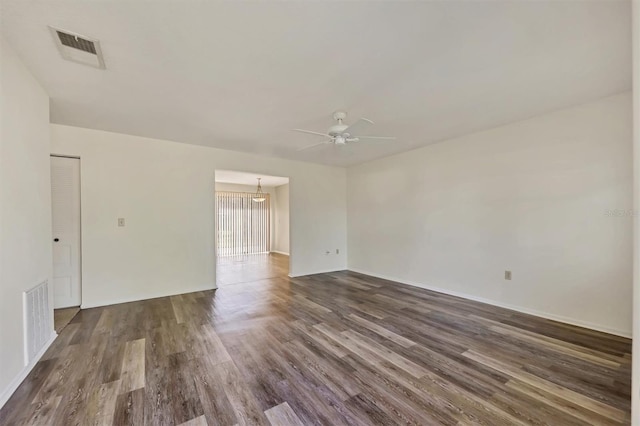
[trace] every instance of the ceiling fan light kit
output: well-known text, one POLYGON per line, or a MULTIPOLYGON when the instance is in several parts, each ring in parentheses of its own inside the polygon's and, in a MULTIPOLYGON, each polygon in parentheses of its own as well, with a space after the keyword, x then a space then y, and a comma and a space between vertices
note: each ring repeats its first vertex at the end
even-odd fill
POLYGON ((327 144, 333 144, 337 146, 343 146, 349 143, 358 142, 364 139, 392 140, 396 137, 378 136, 363 136, 360 132, 375 123, 367 118, 361 118, 351 125, 343 124, 348 114, 343 111, 335 111, 332 117, 337 123, 330 127, 326 133, 317 132, 303 129, 293 129, 294 131, 321 136, 328 138, 319 143, 298 149, 300 151, 327 144))

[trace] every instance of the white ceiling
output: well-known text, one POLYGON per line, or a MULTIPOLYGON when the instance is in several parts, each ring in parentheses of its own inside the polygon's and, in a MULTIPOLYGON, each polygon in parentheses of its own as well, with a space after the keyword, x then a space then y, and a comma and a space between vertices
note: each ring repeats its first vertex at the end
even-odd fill
POLYGON ((631 1, 449 1, 445 2, 393 1, 259 1, 200 2, 190 1, 44 1, 2 0, 1 30, 51 96, 51 122, 335 165, 350 165, 631 89, 631 1), (395 142, 366 142, 343 148, 328 146, 300 152, 296 149, 318 142, 319 137, 294 133, 288 129, 299 128, 323 131, 331 124, 331 112, 345 108, 352 120, 362 115, 376 122, 371 133, 398 136, 395 142), (51 25, 100 39, 107 69, 103 71, 62 60, 46 26, 51 25))
POLYGON ((256 174, 236 171, 216 170, 215 173, 215 181, 221 183, 239 184, 244 185, 257 186, 258 181, 257 178, 261 178, 261 182, 262 186, 275 187, 289 183, 289 178, 256 174))

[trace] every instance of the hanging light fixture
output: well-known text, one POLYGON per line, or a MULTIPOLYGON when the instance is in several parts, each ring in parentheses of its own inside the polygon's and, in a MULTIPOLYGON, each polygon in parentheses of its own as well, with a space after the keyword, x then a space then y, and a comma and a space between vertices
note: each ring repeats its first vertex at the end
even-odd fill
POLYGON ((261 185, 261 178, 257 178, 258 181, 257 190, 255 194, 252 198, 254 202, 258 202, 260 203, 265 201, 266 199, 265 195, 262 190, 261 185))

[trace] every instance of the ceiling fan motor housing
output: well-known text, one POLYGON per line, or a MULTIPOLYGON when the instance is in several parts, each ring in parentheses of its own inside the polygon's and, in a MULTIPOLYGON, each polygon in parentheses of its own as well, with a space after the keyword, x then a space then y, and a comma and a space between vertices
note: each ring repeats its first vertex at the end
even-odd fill
POLYGON ((348 125, 341 124, 337 124, 332 126, 329 128, 328 134, 334 137, 342 135, 344 131, 348 128, 348 125))
POLYGON ((347 141, 347 140, 344 136, 338 135, 340 136, 336 136, 333 141, 336 145, 345 145, 347 141))
POLYGON ((333 119, 339 122, 340 122, 346 118, 347 117, 347 113, 343 111, 337 111, 333 113, 333 119))
MULTIPOLYGON (((348 125, 343 124, 343 120, 347 117, 347 113, 343 111, 337 111, 333 113, 333 119, 337 121, 338 123, 330 127, 328 131, 328 134, 333 137, 341 136, 348 127, 348 125)), ((345 137, 349 137, 346 134, 345 137)))

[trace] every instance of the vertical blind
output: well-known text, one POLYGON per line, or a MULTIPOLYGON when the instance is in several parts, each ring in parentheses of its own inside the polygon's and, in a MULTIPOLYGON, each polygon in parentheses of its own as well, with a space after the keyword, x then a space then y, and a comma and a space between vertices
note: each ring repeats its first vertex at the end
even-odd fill
POLYGON ((218 191, 216 195, 217 223, 217 250, 218 256, 227 256, 270 252, 270 194, 264 193, 265 202, 255 202, 252 198, 256 195, 252 193, 218 191))

